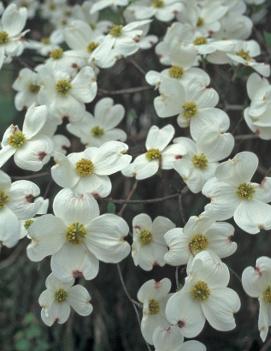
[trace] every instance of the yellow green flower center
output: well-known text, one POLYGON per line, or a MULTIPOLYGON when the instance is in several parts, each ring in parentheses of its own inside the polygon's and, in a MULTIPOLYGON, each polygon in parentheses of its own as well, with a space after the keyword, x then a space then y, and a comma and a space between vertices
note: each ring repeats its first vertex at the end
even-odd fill
POLYGON ((271 304, 271 286, 268 286, 266 290, 263 293, 263 299, 265 303, 270 304, 271 304))
POLYGON ((164 6, 164 0, 152 0, 152 7, 157 8, 163 8, 164 6))
POLYGON ((5 44, 9 42, 9 37, 8 33, 4 31, 0 31, 0 45, 1 45, 5 44))
POLYGON ((36 84, 32 83, 30 84, 29 84, 28 88, 29 92, 33 94, 37 94, 39 92, 40 88, 40 86, 36 84))
POLYGON ((160 306, 158 301, 154 299, 150 299, 148 303, 148 311, 150 315, 155 315, 159 313, 160 311, 160 306))
POLYGON ((248 183, 243 183, 238 186, 236 193, 239 198, 243 200, 252 200, 254 196, 255 192, 255 188, 252 184, 248 183))
POLYGON ((79 176, 84 177, 92 175, 94 172, 94 165, 92 161, 87 159, 82 159, 77 162, 75 167, 76 171, 79 176))
POLYGON ((195 168, 202 170, 206 169, 208 166, 208 160, 205 154, 201 153, 199 154, 195 154, 192 158, 192 162, 195 168))
POLYGON ((197 107, 196 103, 192 101, 188 101, 182 105, 183 113, 182 111, 184 118, 185 118, 189 120, 196 115, 198 110, 197 107))
POLYGON ((86 229, 83 224, 76 222, 77 223, 73 223, 68 226, 66 232, 66 240, 73 244, 80 244, 86 236, 87 232, 86 229))
POLYGON ((14 132, 8 137, 8 144, 14 148, 17 149, 21 148, 24 145, 26 141, 25 135, 19 130, 18 130, 14 132))
POLYGON ((95 137, 98 138, 104 135, 104 129, 98 126, 94 127, 91 130, 92 137, 93 136, 95 137))
POLYGON ((0 191, 0 209, 4 208, 7 203, 8 203, 9 199, 8 195, 3 191, 0 191))
POLYGON ((41 40, 42 43, 46 45, 47 45, 51 42, 50 41, 49 37, 43 37, 41 40))
POLYGON ((193 40, 194 45, 203 45, 207 43, 207 39, 205 37, 201 36, 202 37, 198 37, 194 39, 194 42, 193 40))
POLYGON ((194 235, 188 245, 189 247, 190 252, 194 255, 204 250, 208 247, 208 240, 206 236, 202 234, 197 234, 195 235, 194 235))
POLYGON ((58 94, 65 96, 69 92, 72 87, 72 86, 69 80, 63 79, 58 81, 57 80, 56 86, 56 90, 58 94))
POLYGON ((31 225, 32 225, 34 221, 31 219, 27 219, 29 220, 25 220, 24 225, 24 227, 27 231, 31 225))
POLYGON ((61 48, 57 48, 53 50, 52 50, 50 54, 50 57, 55 60, 57 60, 63 57, 63 49, 61 48))
POLYGON ((202 27, 204 24, 204 19, 201 17, 199 17, 196 24, 197 27, 202 27))
POLYGON ((184 70, 183 68, 179 66, 175 66, 173 65, 169 70, 169 75, 171 78, 178 79, 182 78, 183 74, 184 74, 184 70))
POLYGON ((198 281, 193 287, 191 291, 192 298, 196 301, 199 302, 203 302, 207 300, 209 298, 210 294, 210 290, 207 284, 203 281, 198 281))
POLYGON ((58 303, 62 303, 66 301, 68 296, 67 290, 66 292, 63 288, 59 288, 61 289, 56 290, 54 296, 56 302, 58 303))
POLYGON ((90 42, 87 47, 87 51, 88 53, 92 53, 99 45, 98 43, 94 42, 90 42))
POLYGON ((247 61, 251 61, 252 58, 251 57, 248 51, 246 51, 242 49, 235 54, 239 56, 242 58, 247 61))
POLYGON ((110 29, 109 33, 111 36, 116 37, 116 38, 121 36, 123 31, 123 26, 121 25, 115 25, 110 29))
POLYGON ((156 160, 160 160, 161 158, 161 153, 159 149, 151 149, 147 151, 145 155, 148 161, 149 159, 149 161, 156 160))
POLYGON ((152 241, 152 233, 149 231, 144 229, 139 232, 139 240, 142 246, 144 246, 149 245, 152 241))

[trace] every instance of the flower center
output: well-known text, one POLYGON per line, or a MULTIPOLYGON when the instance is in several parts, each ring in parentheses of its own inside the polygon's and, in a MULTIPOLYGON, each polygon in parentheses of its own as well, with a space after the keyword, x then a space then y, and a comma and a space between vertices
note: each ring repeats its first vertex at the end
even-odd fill
POLYGON ((178 79, 182 78, 183 74, 184 74, 184 70, 183 68, 179 66, 175 66, 173 65, 169 70, 169 75, 171 78, 178 79))
POLYGON ((243 200, 252 200, 254 196, 255 191, 255 187, 252 184, 248 183, 243 183, 238 186, 236 193, 239 198, 243 200))
POLYGON ((9 42, 9 37, 8 33, 4 31, 0 31, 0 45, 1 45, 5 44, 9 42))
POLYGON ((94 165, 92 161, 87 159, 82 159, 77 162, 75 167, 76 171, 79 176, 84 177, 92 175, 94 172, 94 165))
POLYGON ((87 47, 87 51, 88 53, 92 53, 99 45, 98 43, 94 42, 90 42, 87 47))
POLYGON ((164 0, 152 0, 152 7, 157 8, 163 8, 164 6, 164 0))
POLYGON ((83 224, 77 222, 71 224, 67 227, 66 236, 66 240, 73 244, 80 244, 86 236, 87 232, 83 224))
POLYGON ((68 296, 67 290, 66 292, 63 288, 59 288, 61 289, 56 290, 54 296, 56 302, 61 303, 65 302, 68 296))
POLYGON ((270 304, 271 304, 271 286, 268 286, 266 290, 263 293, 263 299, 265 303, 270 304))
POLYGON ((39 91, 40 90, 40 86, 36 84, 30 83, 32 84, 29 84, 28 88, 29 92, 33 94, 37 94, 39 91))
POLYGON ((25 135, 19 130, 17 130, 11 134, 8 138, 8 144, 14 148, 17 149, 21 148, 25 143, 26 141, 25 135))
POLYGON ((27 231, 33 223, 34 221, 31 219, 27 219, 29 220, 25 220, 24 223, 24 227, 27 231))
POLYGON ((91 130, 92 137, 93 136, 95 137, 98 138, 104 135, 104 129, 98 126, 94 127, 91 130))
POLYGON ((197 113, 197 106, 195 102, 190 101, 185 103, 184 103, 182 107, 183 111, 183 116, 188 120, 195 116, 197 113))
POLYGON ((209 298, 210 294, 210 290, 207 284, 203 281, 198 281, 193 287, 191 291, 192 298, 196 301, 201 302, 205 301, 209 298))
POLYGON ((195 235, 194 235, 188 245, 189 247, 190 252, 194 255, 204 250, 208 247, 208 240, 206 236, 202 234, 197 234, 195 235))
POLYGON ((144 229, 139 232, 139 240, 142 246, 144 246, 149 245, 152 241, 152 233, 150 231, 146 230, 145 231, 144 229))
POLYGON ((242 48, 240 51, 236 52, 236 55, 240 56, 242 58, 247 61, 251 61, 252 58, 251 57, 248 51, 243 50, 242 48))
POLYGON ((202 37, 198 37, 194 39, 194 42, 193 40, 194 45, 203 45, 207 43, 207 39, 205 37, 201 36, 202 37))
POLYGON ((160 306, 158 301, 154 299, 150 299, 148 305, 149 314, 151 315, 155 315, 159 313, 160 311, 160 306))
POLYGON ((49 37, 43 37, 41 40, 42 43, 46 45, 47 45, 51 42, 50 41, 49 37))
POLYGON ((151 149, 147 151, 145 155, 148 161, 149 159, 149 161, 156 160, 160 160, 161 158, 161 153, 159 149, 151 149))
POLYGON ((0 209, 4 208, 7 203, 8 203, 9 199, 8 195, 3 191, 0 191, 0 209))
POLYGON ((50 54, 50 57, 55 60, 57 60, 63 57, 63 50, 62 48, 58 48, 53 50, 52 50, 50 54))
POLYGON ((56 85, 56 89, 57 93, 59 93, 61 95, 65 96, 69 92, 72 87, 72 86, 69 80, 64 79, 62 80, 57 81, 56 85))
POLYGON ((123 26, 121 25, 115 25, 110 29, 109 33, 111 36, 116 37, 116 38, 121 36, 123 31, 123 26))
POLYGON ((200 16, 197 20, 196 26, 198 27, 202 27, 204 24, 204 19, 201 17, 200 16))
POLYGON ((201 153, 199 154, 195 154, 192 159, 192 164, 193 162, 194 167, 199 169, 202 170, 206 169, 208 166, 208 160, 205 154, 201 153))

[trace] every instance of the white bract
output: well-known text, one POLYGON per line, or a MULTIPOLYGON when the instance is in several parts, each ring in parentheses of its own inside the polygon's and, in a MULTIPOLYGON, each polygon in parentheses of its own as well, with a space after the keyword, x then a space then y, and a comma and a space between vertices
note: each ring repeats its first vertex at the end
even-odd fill
POLYGON ((98 204, 92 196, 83 194, 77 195, 68 189, 63 189, 55 197, 53 204, 54 215, 50 214, 42 216, 36 219, 30 227, 28 233, 31 242, 27 249, 28 256, 32 261, 37 262, 42 260, 48 256, 52 256, 51 261, 51 267, 54 274, 60 279, 68 279, 72 277, 82 276, 86 279, 93 279, 98 274, 99 266, 99 261, 110 263, 117 263, 124 259, 130 252, 130 245, 123 238, 128 235, 129 228, 127 224, 122 218, 112 214, 106 214, 100 215, 98 204))
POLYGON ((164 238, 168 248, 168 252, 166 253, 164 258, 167 263, 174 266, 179 266, 188 264, 189 266, 197 254, 202 251, 208 251, 212 254, 216 255, 221 258, 227 257, 233 254, 237 249, 237 244, 232 241, 234 233, 234 228, 231 224, 224 222, 215 222, 214 219, 207 217, 204 213, 198 217, 194 216, 190 217, 184 228, 175 228, 170 230, 165 234, 164 238))
POLYGON ((88 147, 82 152, 72 153, 67 156, 60 154, 56 154, 55 157, 56 164, 51 169, 52 178, 57 184, 64 188, 71 188, 78 193, 87 193, 102 197, 106 197, 110 194, 112 186, 109 176, 127 167, 131 160, 131 156, 127 154, 128 147, 126 144, 116 141, 105 142, 100 148, 92 147, 88 147))
POLYGON ((166 217, 158 216, 152 221, 150 217, 147 214, 143 213, 134 217, 132 222, 133 230, 133 234, 132 255, 135 265, 138 266, 147 271, 152 270, 154 265, 162 266, 166 265, 165 264, 164 256, 167 251, 167 247, 164 238, 164 234, 169 230, 175 227, 175 224, 166 217))
POLYGON ((198 335, 203 329, 206 320, 215 329, 221 331, 228 331, 234 329, 236 325, 233 314, 237 312, 240 308, 240 300, 235 291, 227 287, 230 279, 230 275, 227 266, 216 257, 211 255, 207 251, 203 251, 196 255, 190 267, 184 286, 170 297, 166 306, 166 316, 170 323, 174 325, 178 325, 183 335, 190 338, 198 335))
POLYGON ((87 290, 82 286, 78 284, 74 285, 74 280, 67 281, 65 282, 58 279, 51 273, 47 278, 45 283, 46 287, 46 290, 42 292, 39 298, 39 303, 42 308, 41 313, 41 317, 43 321, 46 325, 51 326, 56 322, 62 324, 66 322, 70 316, 71 308, 76 311, 79 315, 83 316, 87 316, 92 313, 93 308, 90 302, 90 296, 87 290))
POLYGON ((35 171, 39 171, 49 160, 53 151, 53 144, 51 140, 48 136, 41 133, 42 129, 46 124, 48 116, 48 111, 46 106, 38 106, 36 107, 32 105, 27 111, 25 117, 22 129, 21 131, 17 125, 11 125, 5 132, 1 143, 0 158, 0 168, 14 155, 14 161, 17 166, 25 170, 35 171))
POLYGON ((95 1, 95 2, 91 8, 90 13, 92 14, 98 11, 100 11, 108 7, 115 6, 124 6, 128 5, 128 0, 97 0, 99 1, 95 1))
POLYGON ((242 284, 245 291, 250 297, 258 298, 259 304, 259 311, 258 326, 261 338, 264 342, 266 340, 268 333, 269 327, 271 324, 271 319, 270 315, 271 309, 271 259, 268 257, 259 257, 256 262, 256 267, 248 267, 243 271, 242 278, 242 284))
POLYGON ((237 154, 234 158, 222 163, 218 166, 214 177, 209 180, 204 186, 202 191, 205 196, 211 198, 211 202, 205 206, 205 213, 219 220, 229 219, 233 216, 236 223, 239 227, 248 233, 252 234, 256 234, 262 229, 267 230, 271 228, 271 205, 267 204, 271 201, 271 182, 269 177, 264 178, 261 184, 251 182, 251 179, 256 171, 258 166, 258 158, 254 153, 245 151, 237 154))

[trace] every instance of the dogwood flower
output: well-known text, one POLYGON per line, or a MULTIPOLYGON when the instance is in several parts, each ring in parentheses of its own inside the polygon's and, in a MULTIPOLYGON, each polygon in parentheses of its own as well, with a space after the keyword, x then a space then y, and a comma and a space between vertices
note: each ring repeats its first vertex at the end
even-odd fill
POLYGON ((169 297, 169 293, 171 288, 171 282, 167 277, 159 281, 151 280, 146 281, 141 287, 138 292, 137 297, 139 301, 143 304, 143 316, 141 322, 141 331, 144 338, 149 344, 153 344, 153 333, 157 327, 169 327, 169 323, 165 316, 165 307, 169 297))
POLYGON ((271 259, 268 257, 261 257, 256 260, 256 267, 248 267, 243 271, 242 278, 242 284, 245 291, 248 295, 254 298, 258 298, 259 304, 259 313, 258 326, 261 338, 264 342, 267 338, 269 327, 271 324, 270 314, 271 298, 271 259))
POLYGON ((0 170, 0 241, 3 246, 12 247, 17 243, 20 237, 20 220, 24 220, 36 215, 42 205, 43 199, 38 197, 40 193, 39 187, 34 182, 23 180, 16 181, 12 183, 10 178, 7 174, 0 170))
POLYGON ((167 263, 174 266, 188 265, 189 266, 197 254, 202 251, 208 251, 212 254, 214 254, 221 258, 227 257, 233 254, 237 249, 237 244, 231 240, 234 234, 234 228, 231 224, 224 222, 215 222, 215 220, 203 214, 201 216, 191 216, 183 228, 174 228, 165 233, 164 238, 169 250, 165 254, 164 258, 167 263))
POLYGON ((46 106, 31 106, 27 111, 25 117, 22 130, 20 130, 18 126, 12 125, 5 131, 1 144, 2 148, 0 151, 0 168, 14 155, 14 161, 17 166, 25 170, 38 171, 49 161, 53 150, 53 143, 49 137, 40 133, 42 129, 47 121, 48 113, 46 106))
POLYGON ((124 259, 130 252, 130 245, 123 238, 128 235, 129 229, 128 225, 122 218, 112 214, 106 214, 100 215, 98 205, 96 201, 92 196, 85 194, 75 194, 69 189, 62 189, 56 196, 53 203, 53 210, 55 215, 47 214, 36 219, 30 227, 28 232, 31 242, 28 246, 27 251, 28 256, 32 261, 37 262, 42 260, 48 256, 52 256, 51 261, 51 267, 53 272, 59 279, 63 280, 82 275, 86 280, 93 279, 98 274, 99 266, 99 261, 110 263, 117 263, 124 259))
POLYGON ((206 351, 206 346, 201 343, 195 340, 189 341, 184 342, 184 339, 180 331, 179 327, 174 326, 170 326, 165 328, 160 327, 156 328, 153 334, 153 343, 156 351, 168 351, 169 349, 172 351, 206 351))
POLYGON ((9 63, 12 57, 21 55, 22 51, 23 53, 24 46, 21 40, 25 33, 26 32, 22 33, 22 31, 25 26, 27 18, 27 10, 25 7, 19 8, 14 4, 10 4, 4 11, 1 18, 0 25, 0 69, 4 63, 9 63))
POLYGON ((129 10, 133 12, 134 15, 137 20, 143 19, 147 19, 153 17, 154 17, 163 22, 168 22, 172 20, 176 15, 178 13, 182 10, 182 4, 177 0, 141 0, 129 6, 129 10))
POLYGON ((214 216, 219 220, 224 220, 233 217, 237 225, 249 234, 256 234, 262 229, 271 229, 271 206, 267 204, 271 201, 271 185, 270 178, 266 177, 261 184, 250 182, 258 166, 258 158, 254 153, 245 151, 237 154, 234 158, 222 163, 218 166, 214 177, 207 181, 203 188, 202 193, 206 196, 211 198, 211 202, 205 206, 205 211, 207 215, 214 216))
POLYGON ((46 284, 46 290, 42 292, 39 298, 39 303, 42 308, 41 313, 41 317, 44 323, 48 326, 52 326, 56 322, 61 324, 65 323, 68 319, 70 315, 71 308, 76 311, 79 315, 83 316, 87 316, 92 313, 93 308, 90 302, 90 296, 87 290, 83 286, 78 284, 74 285, 74 280, 64 282, 58 279, 51 273, 46 279, 45 286, 46 284))
POLYGON ((156 126, 152 126, 149 131, 147 137, 145 147, 146 145, 147 152, 135 158, 135 160, 126 168, 122 170, 123 174, 128 177, 135 176, 136 179, 140 180, 145 179, 154 175, 158 170, 160 166, 163 169, 169 169, 173 168, 173 164, 174 160, 185 152, 181 146, 177 145, 167 147, 174 135, 175 131, 173 125, 167 125, 160 129, 156 126))
POLYGON ((71 188, 78 193, 88 193, 97 195, 104 198, 110 194, 112 186, 109 176, 127 167, 131 160, 131 156, 126 154, 128 147, 126 144, 116 141, 105 142, 100 148, 92 147, 86 148, 84 152, 72 153, 67 156, 67 157, 62 154, 58 154, 55 156, 56 164, 51 169, 52 178, 61 187, 71 188))
POLYGON ((135 265, 138 266, 138 265, 143 269, 148 271, 152 270, 154 265, 164 266, 165 264, 164 256, 167 251, 167 247, 164 238, 164 234, 169 230, 175 227, 175 225, 172 221, 165 217, 159 216, 152 221, 150 217, 146 213, 141 213, 133 218, 132 224, 133 230, 133 234, 132 255, 135 265))
POLYGON ((113 99, 109 98, 103 98, 96 103, 94 110, 94 116, 87 112, 84 115, 83 119, 78 122, 72 123, 67 125, 68 131, 73 134, 80 138, 81 142, 89 146, 100 146, 106 142, 116 140, 125 141, 127 137, 126 133, 122 130, 118 128, 114 128, 123 120, 125 114, 125 110, 123 106, 119 104, 114 105, 113 99))
POLYGON ((166 316, 170 323, 174 325, 178 325, 183 335, 190 338, 198 335, 203 329, 206 320, 215 329, 221 331, 228 331, 234 329, 236 325, 233 314, 237 312, 240 308, 240 299, 235 291, 227 287, 230 277, 229 271, 226 265, 217 258, 212 256, 207 251, 203 251, 196 255, 189 269, 183 288, 172 295, 169 299, 166 306, 166 316))
POLYGON ((99 1, 95 1, 95 2, 92 6, 90 12, 92 14, 96 12, 100 11, 108 7, 115 6, 124 6, 128 5, 128 0, 97 0, 99 1))

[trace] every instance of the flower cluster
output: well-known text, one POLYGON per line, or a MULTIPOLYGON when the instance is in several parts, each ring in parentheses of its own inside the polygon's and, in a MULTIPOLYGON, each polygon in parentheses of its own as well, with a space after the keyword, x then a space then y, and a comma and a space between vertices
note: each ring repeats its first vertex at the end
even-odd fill
MULTIPOLYGON (((148 272, 156 266, 175 266, 177 274, 182 265, 183 279, 177 278, 177 288, 173 290, 171 280, 167 277, 157 281, 150 279, 139 288, 136 301, 131 299, 135 308, 142 310, 141 331, 146 343, 154 346, 156 351, 203 351, 207 348, 198 341, 185 339, 195 338, 201 333, 206 322, 217 331, 230 331, 236 327, 235 316, 241 305, 240 297, 230 286, 230 268, 221 260, 236 253, 237 244, 233 239, 235 227, 226 220, 232 219, 241 230, 251 235, 271 229, 271 179, 266 172, 261 179, 252 180, 258 168, 259 160, 255 152, 236 149, 234 130, 224 101, 220 101, 219 87, 213 88, 212 72, 227 64, 236 75, 240 69, 248 70, 247 90, 251 105, 244 110, 244 118, 250 130, 262 139, 271 140, 271 87, 267 78, 270 73, 269 65, 256 59, 261 53, 259 43, 252 39, 253 23, 248 6, 264 7, 264 1, 238 0, 111 0, 85 1, 81 4, 71 5, 66 0, 17 1, 2 9, 0 29, 0 68, 15 61, 23 64, 13 84, 16 109, 25 115, 23 121, 9 126, 2 136, 0 154, 0 246, 14 247, 20 239, 28 240, 27 257, 35 263, 50 257, 51 272, 45 281, 46 289, 39 297, 42 321, 49 326, 67 321, 72 307, 81 316, 88 316, 93 310, 88 290, 81 285, 98 276, 100 262, 118 264, 131 254, 134 265, 148 272), (158 174, 166 174, 169 183, 175 177, 185 185, 176 192, 179 199, 187 192, 204 196, 205 205, 196 216, 192 215, 181 224, 161 215, 152 219, 148 213, 138 212, 130 222, 122 217, 125 207, 135 192, 137 183, 158 174), (124 62, 133 63, 146 82, 142 90, 154 92, 150 101, 156 124, 145 116, 147 133, 143 133, 143 148, 136 149, 131 141, 127 106, 113 100, 102 86, 105 72, 124 62), (116 179, 131 182, 134 177, 135 184, 128 194, 120 213, 104 213, 103 201, 111 201, 116 179), (163 69, 145 71, 130 57, 146 50, 152 50, 163 69), (27 20, 39 15, 53 29, 38 36, 24 30, 27 20), (49 186, 44 196, 38 185, 28 179, 45 168, 49 186), (12 160, 20 170, 33 172, 28 177, 12 182, 7 170, 12 160), (157 23, 166 29, 161 38, 151 32, 157 23), (106 8, 120 19, 114 22, 102 16, 106 8), (30 52, 30 57, 39 58, 29 65, 24 63, 24 52, 30 52), (52 182, 58 191, 49 192, 52 182)), ((245 292, 260 302, 259 329, 262 340, 266 339, 270 323, 271 281, 271 258, 259 257, 255 268, 249 267, 243 271, 242 282, 245 292)))

